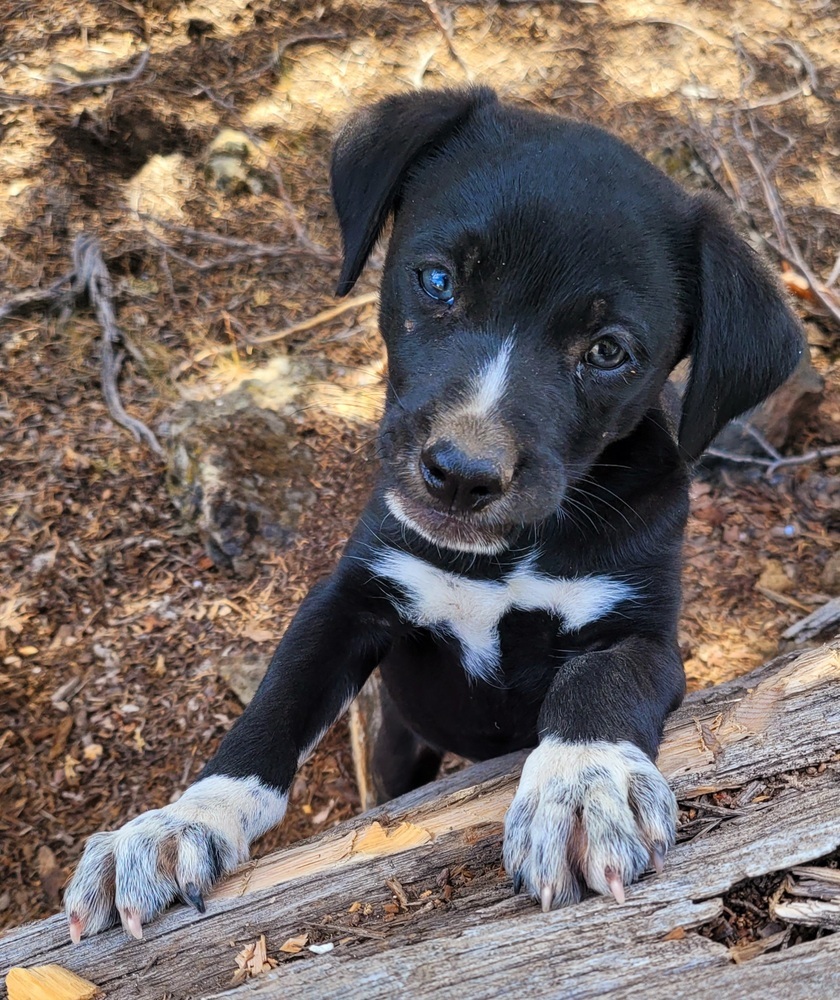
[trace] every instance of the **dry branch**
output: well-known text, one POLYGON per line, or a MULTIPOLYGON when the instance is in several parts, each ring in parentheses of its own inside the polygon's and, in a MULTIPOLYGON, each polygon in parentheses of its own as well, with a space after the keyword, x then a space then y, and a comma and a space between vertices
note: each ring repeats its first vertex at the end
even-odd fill
POLYGON ((64 288, 75 280, 75 271, 69 271, 45 288, 39 288, 27 289, 12 296, 0 305, 0 321, 11 315, 28 309, 59 302, 69 302, 72 298, 72 288, 64 288))
POLYGON ((744 464, 752 464, 764 467, 767 475, 771 475, 780 468, 820 461, 840 455, 840 446, 830 446, 819 448, 799 455, 789 456, 783 456, 773 459, 767 459, 759 456, 743 455, 714 447, 707 448, 705 454, 730 462, 744 464))
POLYGON ((481 764, 423 788, 301 844, 248 865, 218 888, 203 916, 179 906, 149 927, 143 944, 129 941, 120 929, 71 947, 61 916, 22 928, 0 941, 0 971, 11 965, 59 963, 100 986, 110 1000, 139 996, 206 997, 229 987, 238 949, 265 933, 268 955, 282 959, 281 967, 224 995, 341 998, 360 994, 371 1000, 399 995, 461 999, 509 995, 552 995, 644 997, 648 1000, 707 995, 710 982, 724 995, 749 995, 748 985, 785 982, 785 997, 829 996, 840 989, 840 935, 733 966, 727 949, 691 931, 722 914, 722 895, 740 880, 809 864, 840 845, 840 803, 837 748, 840 743, 840 644, 780 658, 742 679, 696 693, 669 721, 660 764, 683 800, 797 771, 769 801, 752 802, 756 793, 747 794, 740 809, 709 809, 709 826, 675 848, 661 877, 650 876, 629 890, 624 907, 598 897, 547 915, 512 891, 499 865, 501 820, 514 790, 523 753, 481 764), (288 962, 279 947, 290 938, 316 932, 334 943, 331 953, 317 956, 304 951, 288 962), (475 872, 448 904, 440 893, 449 873, 465 867, 475 872), (400 910, 391 920, 351 923, 362 904, 400 910), (817 971, 823 988, 813 992, 817 971))
POLYGON ((139 78, 148 63, 150 56, 150 49, 146 49, 141 55, 135 66, 129 73, 115 76, 90 78, 71 83, 62 82, 57 84, 60 94, 82 88, 93 88, 131 82, 139 78))
POLYGON ((457 63, 467 79, 471 81, 474 75, 454 45, 453 33, 450 18, 448 23, 435 0, 422 0, 423 4, 443 39, 446 45, 451 58, 457 63))
POLYGON ((81 233, 76 238, 73 248, 75 275, 74 286, 78 295, 86 291, 102 330, 101 347, 101 385, 109 413, 114 420, 129 431, 138 441, 145 442, 160 458, 166 454, 153 432, 141 421, 131 416, 125 411, 119 394, 118 381, 124 352, 114 349, 122 340, 113 308, 113 287, 97 237, 81 233))
POLYGON ((278 44, 274 50, 270 59, 258 68, 242 75, 238 79, 239 83, 249 82, 259 78, 267 72, 271 72, 278 69, 288 49, 299 44, 307 43, 345 40, 348 36, 343 32, 326 32, 320 33, 314 32, 312 33, 305 33, 288 38, 278 44))
POLYGON ((349 310, 361 307, 378 301, 378 292, 365 293, 346 300, 311 317, 272 333, 255 337, 246 336, 246 341, 253 346, 277 341, 304 332, 329 321, 349 310))

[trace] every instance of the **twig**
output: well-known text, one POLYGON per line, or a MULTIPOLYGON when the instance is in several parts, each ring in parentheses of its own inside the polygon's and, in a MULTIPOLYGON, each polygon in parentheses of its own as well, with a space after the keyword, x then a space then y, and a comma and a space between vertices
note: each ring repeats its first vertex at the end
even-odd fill
POLYGON ((837 257, 830 273, 825 283, 825 288, 830 289, 835 284, 840 276, 840 252, 837 257))
POLYGON ((728 461, 741 464, 755 464, 764 467, 769 476, 779 468, 803 464, 816 461, 821 461, 831 457, 840 456, 840 446, 829 446, 824 448, 819 448, 800 455, 784 457, 774 460, 753 456, 740 455, 726 450, 713 447, 707 448, 705 454, 728 461))
POLYGON ((451 24, 447 25, 440 10, 437 5, 436 0, 422 0, 423 4, 427 10, 432 20, 446 43, 450 56, 459 66, 469 81, 473 79, 473 74, 454 46, 451 24))
POLYGON ((659 26, 671 26, 695 35, 711 45, 733 51, 733 45, 721 35, 682 21, 660 18, 642 18, 623 22, 615 23, 614 28, 628 28, 640 25, 659 26))
POLYGON ((786 39, 778 39, 770 44, 779 47, 787 48, 798 60, 807 77, 811 93, 819 99, 832 104, 840 103, 827 89, 821 86, 816 68, 804 48, 797 42, 786 39))
POLYGON ((341 933, 378 940, 383 940, 387 938, 387 933, 373 928, 355 927, 349 925, 334 923, 317 923, 309 921, 303 921, 301 926, 327 932, 334 931, 341 933))
POLYGON ((829 312, 836 322, 840 323, 840 305, 829 292, 821 287, 818 280, 808 265, 787 226, 778 191, 752 146, 744 137, 737 122, 733 120, 733 128, 737 139, 749 161, 761 187, 766 205, 770 213, 783 255, 789 258, 791 264, 796 267, 808 282, 814 295, 829 312))
POLYGON ((800 85, 780 93, 760 98, 738 105, 736 110, 755 110, 764 107, 776 106, 798 97, 805 96, 805 92, 800 85))
POLYGON ((94 309, 102 331, 101 346, 101 382, 103 394, 109 413, 114 420, 129 431, 139 441, 144 441, 159 457, 163 457, 165 453, 153 432, 143 423, 126 412, 119 397, 118 380, 124 352, 115 350, 115 346, 123 340, 117 324, 113 306, 113 287, 97 237, 80 233, 73 244, 73 259, 75 267, 74 288, 78 294, 85 290, 94 309))
MULTIPOLYGON (((325 251, 304 246, 300 247, 289 245, 259 243, 228 237, 208 231, 196 229, 168 221, 146 213, 136 213, 139 219, 150 222, 164 229, 182 234, 185 238, 215 244, 245 251, 251 256, 261 256, 282 257, 303 253, 324 256, 325 251)), ((333 261, 337 259, 334 254, 326 254, 325 260, 333 261)))
POLYGON ((747 420, 735 421, 745 432, 751 436, 772 459, 778 461, 784 458, 780 453, 770 442, 761 431, 747 420))
POLYGON ((197 261, 173 248, 147 229, 146 234, 152 242, 171 258, 200 273, 206 273, 211 271, 261 259, 282 259, 287 256, 307 252, 302 248, 290 247, 284 248, 265 246, 257 245, 251 246, 246 250, 213 260, 205 261, 197 261))
POLYGON ((307 42, 342 40, 346 40, 347 34, 340 32, 331 33, 306 33, 292 37, 281 42, 277 45, 270 59, 258 68, 237 78, 238 82, 250 82, 258 78, 267 72, 277 70, 286 52, 290 47, 307 42))
POLYGON ((348 310, 366 305, 377 301, 379 293, 366 293, 346 300, 335 306, 322 311, 314 316, 275 332, 257 337, 246 337, 246 342, 251 345, 258 345, 276 341, 306 331, 331 320, 348 310))
POLYGON ((72 297, 70 288, 62 294, 61 287, 73 281, 76 271, 69 271, 45 288, 38 288, 28 289, 13 296, 0 305, 0 321, 19 311, 54 301, 72 297))
POLYGON ((123 75, 108 77, 92 78, 72 83, 59 83, 59 92, 63 93, 82 88, 91 88, 107 86, 115 84, 131 82, 137 79, 143 72, 150 58, 150 49, 147 48, 141 55, 137 63, 131 72, 123 75))

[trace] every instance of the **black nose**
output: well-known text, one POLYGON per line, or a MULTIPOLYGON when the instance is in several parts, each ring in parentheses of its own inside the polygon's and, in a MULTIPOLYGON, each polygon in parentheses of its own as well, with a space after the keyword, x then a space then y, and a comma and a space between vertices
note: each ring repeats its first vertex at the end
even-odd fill
POLYGON ((441 440, 432 443, 423 450, 420 457, 420 471, 428 492, 450 510, 462 513, 481 510, 500 497, 504 491, 500 466, 491 458, 469 456, 450 441, 441 440))

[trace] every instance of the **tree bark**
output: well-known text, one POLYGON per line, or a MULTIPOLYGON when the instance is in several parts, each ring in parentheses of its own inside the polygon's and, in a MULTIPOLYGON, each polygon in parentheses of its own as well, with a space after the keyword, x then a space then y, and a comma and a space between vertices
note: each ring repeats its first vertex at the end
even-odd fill
POLYGON ((675 847, 661 876, 648 875, 628 891, 625 906, 599 897, 545 915, 525 897, 515 897, 500 865, 502 817, 513 795, 524 753, 480 764, 382 806, 305 842, 246 865, 216 889, 203 916, 178 906, 148 928, 142 944, 128 939, 120 928, 71 947, 62 916, 20 928, 0 941, 0 972, 14 965, 60 964, 97 984, 108 998, 196 997, 373 998, 402 995, 463 1000, 509 994, 513 996, 680 998, 701 995, 746 996, 760 990, 790 998, 840 995, 840 935, 831 935, 735 966, 727 949, 693 930, 723 912, 722 895, 741 880, 810 863, 840 846, 840 644, 781 657, 744 678, 693 694, 669 721, 659 763, 682 802, 721 789, 747 788, 743 808, 711 808, 710 822, 675 847), (238 951, 265 933, 268 956, 282 960, 279 967, 230 990, 238 951), (302 935, 335 945, 329 953, 288 956, 279 950, 286 940, 302 935), (767 795, 748 790, 752 782, 766 783, 767 795))

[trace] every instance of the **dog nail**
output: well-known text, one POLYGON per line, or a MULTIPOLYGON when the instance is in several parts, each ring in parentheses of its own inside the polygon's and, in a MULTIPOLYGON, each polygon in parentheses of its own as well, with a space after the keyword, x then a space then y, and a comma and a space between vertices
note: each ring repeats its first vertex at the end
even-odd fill
POLYGON ((143 936, 143 931, 139 913, 133 910, 127 910, 125 911, 120 911, 120 914, 124 928, 131 936, 138 940, 142 940, 143 936))
POLYGON ((200 913, 205 913, 206 909, 206 905, 200 890, 195 883, 187 883, 182 890, 182 894, 185 901, 196 909, 200 913))
POLYGON ((542 912, 549 912, 551 909, 554 894, 553 889, 549 886, 544 886, 540 893, 542 912))
POLYGON ((616 901, 620 904, 625 903, 625 894, 623 882, 618 874, 610 869, 605 870, 606 881, 609 889, 616 901))
POLYGON ((513 891, 515 895, 518 895, 521 891, 523 879, 521 872, 517 871, 513 877, 513 891))
POLYGON ((69 932, 71 940, 73 944, 79 944, 81 940, 84 929, 84 923, 80 917, 75 913, 72 913, 69 918, 69 932))
POLYGON ((651 863, 657 874, 663 874, 665 853, 661 845, 656 845, 651 852, 651 863))

